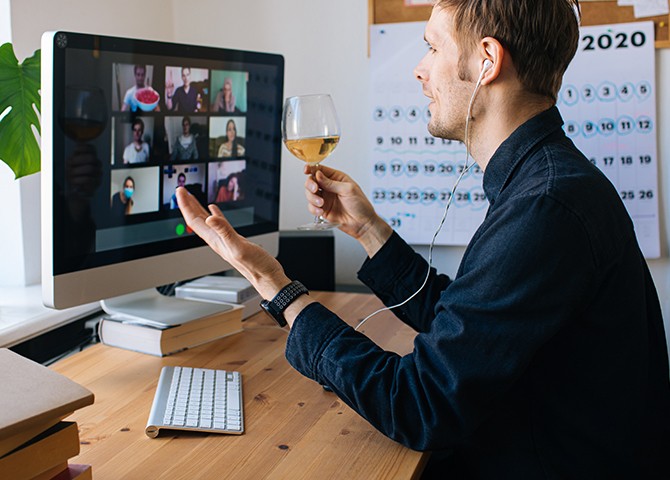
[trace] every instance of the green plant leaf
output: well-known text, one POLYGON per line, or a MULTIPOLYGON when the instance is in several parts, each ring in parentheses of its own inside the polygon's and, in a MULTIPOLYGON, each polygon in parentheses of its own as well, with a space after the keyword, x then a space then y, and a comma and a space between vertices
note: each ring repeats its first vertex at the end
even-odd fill
POLYGON ((37 112, 40 112, 40 65, 41 59, 40 50, 20 64, 17 59, 10 43, 5 43, 0 48, 0 117, 8 108, 12 108, 0 121, 0 160, 4 161, 13 171, 17 178, 38 172, 40 168, 40 147, 33 131, 33 127, 40 133, 40 121, 37 112))

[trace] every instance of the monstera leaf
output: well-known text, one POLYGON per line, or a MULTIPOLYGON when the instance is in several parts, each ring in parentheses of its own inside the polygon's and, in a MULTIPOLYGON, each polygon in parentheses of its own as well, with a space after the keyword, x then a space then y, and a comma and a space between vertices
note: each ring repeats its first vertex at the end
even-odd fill
POLYGON ((0 46, 0 160, 4 161, 13 171, 17 178, 40 171, 40 147, 33 131, 33 127, 40 133, 40 121, 38 115, 40 108, 40 50, 36 51, 32 57, 26 59, 20 65, 9 42, 0 46))

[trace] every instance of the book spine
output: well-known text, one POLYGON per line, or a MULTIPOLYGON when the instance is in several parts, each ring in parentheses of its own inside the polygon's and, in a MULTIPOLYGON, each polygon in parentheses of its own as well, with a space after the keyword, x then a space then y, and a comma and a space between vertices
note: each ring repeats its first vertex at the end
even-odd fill
POLYGON ((99 323, 98 328, 98 335, 100 342, 105 345, 137 352, 161 357, 166 355, 162 347, 162 332, 166 331, 155 328, 120 322, 109 318, 102 318, 99 323))
POLYGON ((78 429, 76 422, 61 422, 30 442, 10 453, 0 459, 0 472, 3 478, 11 479, 32 478, 58 467, 69 459, 79 454, 80 448, 78 429))
POLYGON ((242 331, 242 316, 243 308, 236 305, 233 309, 225 311, 223 314, 215 315, 166 329, 156 329, 152 327, 122 322, 108 318, 103 318, 98 327, 100 341, 106 345, 157 356, 165 356, 215 340, 242 331))

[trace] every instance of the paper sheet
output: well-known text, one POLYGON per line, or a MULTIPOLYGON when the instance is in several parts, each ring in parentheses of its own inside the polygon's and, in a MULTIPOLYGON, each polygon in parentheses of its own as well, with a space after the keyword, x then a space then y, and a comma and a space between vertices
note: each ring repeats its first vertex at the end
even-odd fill
POLYGON ((641 18, 661 15, 665 15, 669 13, 669 5, 668 0, 634 0, 633 4, 634 8, 634 14, 635 18, 641 18))
POLYGON ((602 25, 581 28, 578 51, 565 76, 557 103, 565 121, 564 130, 577 146, 609 179, 617 189, 633 221, 640 246, 647 259, 660 257, 658 193, 658 174, 654 32, 653 22, 634 22, 626 24, 602 25))

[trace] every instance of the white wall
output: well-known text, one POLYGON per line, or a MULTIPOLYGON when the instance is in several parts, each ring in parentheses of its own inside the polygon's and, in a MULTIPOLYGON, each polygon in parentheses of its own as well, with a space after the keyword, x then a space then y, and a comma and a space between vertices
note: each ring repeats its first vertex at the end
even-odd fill
POLYGON ((10 0, 0 0, 0 45, 1 45, 12 40, 11 32, 11 21, 10 0))
MULTIPOLYGON (((255 50, 270 51, 282 54, 286 57, 285 95, 325 92, 331 93, 338 107, 343 131, 342 141, 328 163, 349 173, 367 190, 369 171, 367 160, 369 107, 367 97, 369 78, 367 54, 367 2, 359 0, 194 0, 188 3, 164 0, 11 0, 15 49, 21 59, 39 47, 40 34, 45 30, 64 29, 255 50), (147 22, 141 12, 157 12, 158 21, 147 22)), ((670 165, 670 135, 664 135, 670 124, 670 90, 658 88, 658 106, 662 247, 664 258, 649 261, 661 299, 667 331, 670 336, 670 287, 669 234, 666 213, 670 211, 670 165)), ((308 218, 303 195, 302 165, 283 150, 280 229, 293 229, 308 218)), ((336 232, 336 281, 341 284, 357 283, 355 273, 365 256, 358 245, 340 232, 336 232)), ((464 248, 436 248, 435 261, 441 271, 454 275, 464 248)), ((670 49, 657 51, 658 87, 670 85, 670 49)))
POLYGON ((43 32, 56 30, 75 31, 120 36, 131 36, 155 40, 172 40, 173 34, 172 0, 159 0, 10 0, 11 6, 13 39, 16 54, 20 61, 40 47, 40 40, 43 32), (152 21, 147 18, 158 19, 152 21))

